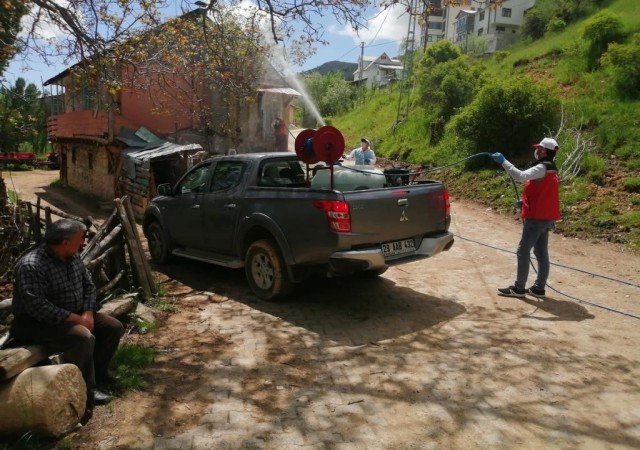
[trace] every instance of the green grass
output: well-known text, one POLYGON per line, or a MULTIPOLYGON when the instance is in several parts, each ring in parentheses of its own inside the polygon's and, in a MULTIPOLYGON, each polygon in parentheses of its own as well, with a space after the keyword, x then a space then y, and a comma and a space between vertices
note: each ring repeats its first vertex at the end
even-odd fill
POLYGON ((125 344, 120 346, 112 361, 111 366, 119 378, 115 387, 116 393, 121 393, 130 390, 137 390, 144 389, 147 385, 141 374, 144 369, 151 365, 154 360, 156 353, 156 349, 137 345, 125 344))

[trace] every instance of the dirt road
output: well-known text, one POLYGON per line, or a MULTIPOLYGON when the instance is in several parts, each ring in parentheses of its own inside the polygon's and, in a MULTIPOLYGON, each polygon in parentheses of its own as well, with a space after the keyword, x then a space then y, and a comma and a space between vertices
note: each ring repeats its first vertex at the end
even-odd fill
POLYGON ((180 308, 160 327, 143 336, 130 335, 127 339, 157 348, 159 352, 154 366, 148 371, 149 390, 129 394, 97 410, 93 420, 73 436, 73 448, 198 448, 330 449, 527 448, 640 448, 640 326, 636 316, 640 316, 640 256, 608 245, 599 245, 553 235, 550 244, 553 263, 550 283, 555 289, 590 303, 580 303, 551 290, 546 300, 502 298, 494 291, 512 282, 515 269, 514 249, 520 233, 519 222, 473 205, 452 201, 452 230, 457 236, 453 249, 432 259, 392 268, 378 280, 344 279, 316 279, 299 286, 292 298, 282 303, 265 303, 252 296, 240 271, 227 270, 189 261, 158 268, 180 308), (629 314, 598 308, 597 304, 629 314))

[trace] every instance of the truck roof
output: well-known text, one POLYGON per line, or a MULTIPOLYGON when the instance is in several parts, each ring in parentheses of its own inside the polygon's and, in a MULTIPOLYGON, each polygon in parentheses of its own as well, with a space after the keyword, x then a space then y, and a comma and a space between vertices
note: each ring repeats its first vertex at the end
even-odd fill
POLYGON ((227 159, 242 160, 249 160, 262 159, 268 157, 292 157, 297 158, 296 153, 292 152, 263 152, 259 153, 241 153, 233 155, 220 155, 209 158, 206 160, 223 160, 227 159))

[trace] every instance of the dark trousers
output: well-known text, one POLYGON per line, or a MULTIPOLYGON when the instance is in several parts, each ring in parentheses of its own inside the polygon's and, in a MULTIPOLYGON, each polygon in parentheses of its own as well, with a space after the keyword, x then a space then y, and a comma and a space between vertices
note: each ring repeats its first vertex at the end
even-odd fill
POLYGON ((15 340, 15 344, 24 345, 31 345, 35 344, 44 345, 51 351, 55 353, 62 353, 64 363, 74 364, 80 368, 87 389, 88 403, 92 404, 93 400, 91 394, 96 385, 96 377, 103 377, 107 374, 108 366, 118 347, 119 341, 123 334, 124 328, 121 322, 107 314, 96 312, 94 316, 94 328, 91 333, 86 327, 68 322, 52 325, 42 323, 27 317, 17 317, 13 320, 10 331, 11 338, 15 340))

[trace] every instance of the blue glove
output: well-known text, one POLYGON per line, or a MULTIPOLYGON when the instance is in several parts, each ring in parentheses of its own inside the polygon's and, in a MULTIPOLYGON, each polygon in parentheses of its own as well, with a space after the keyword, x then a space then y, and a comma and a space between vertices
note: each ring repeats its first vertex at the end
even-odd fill
POLYGON ((501 164, 505 161, 505 158, 502 153, 497 152, 490 155, 490 156, 496 163, 501 164))

